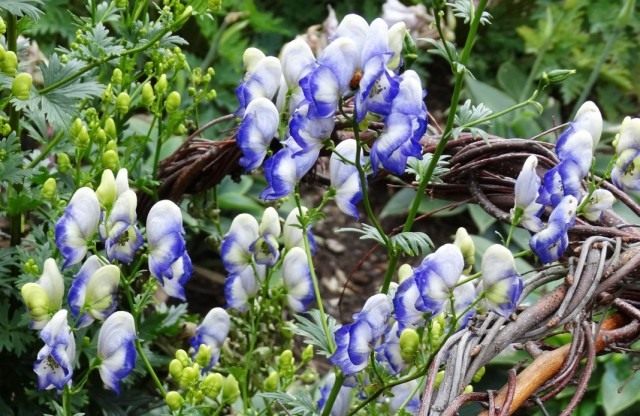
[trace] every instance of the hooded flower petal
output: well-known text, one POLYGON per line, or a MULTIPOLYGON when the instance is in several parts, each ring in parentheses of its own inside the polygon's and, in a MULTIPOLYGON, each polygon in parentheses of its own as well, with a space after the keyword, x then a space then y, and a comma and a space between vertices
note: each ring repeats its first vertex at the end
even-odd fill
MULTIPOLYGON (((357 146, 356 141, 352 139, 348 139, 339 143, 336 148, 330 159, 330 176, 331 184, 336 190, 336 203, 341 211, 355 218, 359 216, 356 204, 360 202, 362 198, 362 194, 358 170, 355 165, 357 146)), ((362 164, 366 163, 362 154, 359 161, 362 164)))
POLYGON ((221 256, 225 269, 230 273, 237 273, 243 271, 245 268, 250 267, 253 254, 251 250, 251 245, 259 238, 259 225, 257 221, 253 216, 244 213, 236 216, 233 220, 230 227, 221 244, 221 256))
POLYGON ((314 300, 314 294, 313 283, 306 255, 303 249, 299 247, 294 247, 288 251, 284 259, 282 269, 284 286, 287 290, 287 298, 290 308, 296 313, 304 312, 314 300))
POLYGON ((399 324, 401 330, 407 327, 411 328, 415 328, 421 324, 424 320, 425 310, 426 310, 420 294, 420 290, 417 286, 415 278, 412 276, 401 282, 396 292, 393 300, 395 317, 399 324))
POLYGON ((184 230, 182 224, 182 217, 180 209, 176 204, 168 200, 161 200, 152 207, 147 217, 146 229, 149 248, 149 269, 152 275, 157 278, 167 293, 171 296, 184 300, 184 292, 183 287, 191 276, 192 270, 192 264, 186 250, 186 244, 184 238, 184 230))
POLYGON ((211 351, 211 360, 208 367, 210 368, 217 364, 222 346, 228 335, 230 327, 230 318, 227 312, 221 308, 217 307, 210 310, 205 317, 200 325, 196 329, 195 336, 191 339, 191 344, 195 351, 198 351, 200 345, 204 344, 210 347, 211 351))
POLYGON ((81 328, 87 326, 92 323, 94 319, 103 320, 116 308, 116 295, 120 278, 120 271, 118 267, 114 265, 103 265, 97 256, 93 255, 87 259, 72 282, 69 292, 68 297, 71 313, 78 321, 78 327, 81 328))
POLYGON ((482 287, 488 304, 491 309, 502 316, 507 317, 514 312, 523 289, 523 282, 515 267, 515 262, 512 253, 502 245, 494 244, 487 249, 484 254, 482 260, 482 287))
MULTIPOLYGON (((287 216, 283 229, 283 239, 285 247, 288 250, 294 247, 304 247, 303 240, 303 233, 299 218, 300 212, 298 208, 294 208, 287 216)), ((312 252, 315 252, 315 241, 310 229, 307 230, 312 252)), ((306 214, 308 210, 305 206, 301 207, 302 214, 306 214)))
POLYGON ((434 315, 441 311, 445 301, 449 298, 451 292, 457 283, 464 269, 464 260, 461 252, 459 248, 452 244, 445 244, 433 253, 427 256, 419 267, 414 270, 414 275, 424 306, 424 310, 434 315))
POLYGON ((303 38, 298 37, 284 46, 281 53, 281 59, 282 71, 288 87, 292 89, 298 88, 300 79, 313 69, 315 64, 315 58, 307 42, 303 38))
POLYGON ((536 155, 531 155, 526 160, 519 175, 517 177, 514 189, 515 197, 515 206, 523 209, 526 209, 529 205, 534 204, 537 197, 541 181, 536 172, 538 161, 536 155))
POLYGON ((120 390, 120 382, 129 375, 135 366, 136 356, 135 340, 136 340, 136 330, 133 317, 130 313, 123 311, 117 311, 112 314, 106 319, 101 328, 98 337, 97 354, 101 361, 99 369, 100 377, 107 388, 112 390, 119 394, 120 390))
POLYGON ((575 221, 577 202, 576 198, 572 196, 566 196, 562 200, 551 213, 546 227, 531 238, 530 243, 531 248, 544 264, 550 263, 559 259, 566 250, 568 243, 568 237, 567 233, 570 227, 572 227, 575 221))
POLYGON ((264 162, 264 172, 268 187, 261 193, 260 198, 268 201, 282 198, 287 196, 293 192, 295 185, 298 181, 296 173, 296 163, 292 152, 288 147, 284 147, 264 162))
POLYGON ((48 390, 54 388, 59 391, 63 390, 66 385, 70 385, 73 373, 73 365, 75 358, 75 339, 67 322, 67 310, 61 309, 55 314, 42 330, 39 337, 44 341, 45 345, 39 350, 34 366, 34 371, 38 377, 38 388, 42 390, 48 390))
POLYGON ((34 329, 42 329, 49 321, 52 315, 56 313, 61 308, 64 289, 64 281, 55 261, 52 257, 44 261, 43 272, 39 280, 33 283, 27 283, 20 290, 32 320, 30 327, 34 329))
POLYGON ((275 105, 268 98, 257 98, 248 104, 241 123, 238 130, 236 142, 240 148, 243 155, 240 160, 240 164, 247 172, 258 168, 262 163, 267 153, 267 150, 271 142, 276 135, 279 124, 279 114, 275 105))
POLYGON ((579 170, 581 178, 585 177, 590 170, 593 158, 593 152, 594 150, 592 137, 587 130, 574 130, 571 134, 562 136, 563 140, 562 142, 559 140, 556 146, 556 152, 561 162, 569 160, 573 161, 581 169, 579 170))
POLYGON ((277 97, 281 85, 282 71, 281 64, 278 58, 268 56, 250 63, 250 69, 247 73, 244 81, 236 90, 236 95, 240 104, 236 114, 240 116, 246 115, 244 111, 248 111, 249 105, 255 100, 259 98, 263 98, 269 101, 274 101, 277 97))
POLYGON ((117 196, 121 195, 126 191, 130 189, 129 187, 128 170, 125 168, 121 168, 118 172, 115 179, 116 192, 117 196))
POLYGON ((598 221, 601 217, 603 212, 611 208, 615 202, 615 198, 610 191, 602 189, 596 189, 592 194, 584 208, 582 214, 588 221, 598 221))
POLYGON ((224 291, 225 299, 229 307, 241 311, 246 311, 249 299, 253 297, 257 293, 259 286, 259 282, 263 280, 265 271, 265 266, 257 265, 256 270, 251 267, 247 267, 238 273, 229 274, 225 280, 224 291))
POLYGON ((62 269, 78 263, 83 259, 87 252, 87 242, 92 239, 97 230, 100 217, 100 205, 94 191, 87 187, 83 187, 78 189, 72 197, 62 216, 55 225, 55 238, 56 244, 64 259, 62 269))
POLYGON ((136 212, 137 202, 137 197, 134 191, 130 190, 125 190, 117 199, 107 219, 105 227, 107 231, 107 237, 105 241, 105 246, 107 254, 107 258, 111 261, 117 260, 125 264, 129 264, 133 261, 135 253, 143 245, 143 239, 141 234, 136 225, 137 216, 136 212))

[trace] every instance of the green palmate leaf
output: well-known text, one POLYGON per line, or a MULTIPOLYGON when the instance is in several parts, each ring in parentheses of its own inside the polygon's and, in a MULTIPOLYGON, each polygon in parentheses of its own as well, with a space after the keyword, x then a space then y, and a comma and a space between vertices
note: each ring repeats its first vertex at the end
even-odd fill
POLYGON ((270 399, 277 403, 272 403, 271 408, 277 410, 278 415, 284 406, 287 410, 287 414, 308 416, 317 414, 318 409, 316 404, 309 393, 305 391, 296 391, 295 394, 286 393, 284 392, 261 393, 257 396, 267 399, 270 399))
POLYGON ((391 240, 396 248, 400 249, 405 254, 411 256, 420 256, 425 254, 434 248, 433 242, 427 234, 422 232, 404 232, 399 234, 392 236, 391 240))
MULTIPOLYGON (((309 311, 304 315, 295 315, 296 323, 290 323, 292 331, 296 334, 303 337, 309 343, 319 348, 319 352, 327 356, 331 356, 331 349, 324 331, 322 323, 322 316, 319 310, 315 309, 309 311)), ((334 318, 330 316, 327 316, 327 328, 332 335, 335 332, 336 322, 334 318)))
POLYGON ((9 302, 0 303, 0 352, 7 351, 19 356, 26 352, 29 345, 33 339, 32 333, 28 330, 26 317, 21 309, 19 309, 10 314, 9 307, 9 302))
MULTIPOLYGON (((409 157, 407 164, 406 172, 415 175, 418 182, 426 175, 428 168, 433 158, 433 154, 429 153, 422 154, 422 159, 418 159, 414 157, 409 157)), ((449 155, 442 155, 438 161, 431 177, 431 182, 433 183, 440 182, 440 177, 449 171, 448 164, 449 155)))
POLYGON ((375 227, 365 223, 361 223, 362 229, 356 228, 341 228, 336 231, 339 232, 353 232, 359 234, 361 234, 360 239, 363 240, 372 240, 376 241, 382 245, 385 245, 385 239, 375 227))
POLYGON ((43 4, 41 0, 2 0, 0 3, 0 11, 4 10, 10 14, 20 17, 26 16, 32 19, 36 20, 43 12, 37 7, 43 4))
MULTIPOLYGON (((471 0, 456 0, 452 2, 447 4, 453 11, 453 13, 456 17, 463 18, 465 24, 469 23, 472 19, 475 12, 475 6, 471 0)), ((491 15, 487 11, 483 11, 483 12, 480 18, 480 24, 484 25, 489 24, 491 19, 491 15)))
POLYGON ((21 150, 20 141, 14 132, 10 136, 0 141, 0 183, 15 184, 20 183, 30 173, 27 171, 22 169, 23 161, 23 153, 21 150))

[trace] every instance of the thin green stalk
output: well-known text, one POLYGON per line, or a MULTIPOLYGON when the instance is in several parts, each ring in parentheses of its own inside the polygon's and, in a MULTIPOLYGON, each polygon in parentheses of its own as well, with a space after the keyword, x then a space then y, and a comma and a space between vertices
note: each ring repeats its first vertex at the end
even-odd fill
POLYGON ((67 384, 64 388, 62 398, 63 415, 66 416, 70 416, 72 415, 71 411, 70 394, 70 388, 67 384))
POLYGON ((329 395, 323 407, 322 416, 330 416, 332 408, 335 401, 344 381, 344 374, 340 370, 336 368, 335 372, 336 372, 335 380, 329 395))
POLYGON ((162 145, 162 126, 163 124, 161 120, 163 110, 160 108, 160 116, 158 119, 158 127, 157 138, 154 156, 153 169, 153 173, 152 178, 156 178, 157 171, 159 162, 162 145))
POLYGON ((39 155, 29 164, 27 168, 30 169, 34 167, 39 163, 46 158, 51 151, 61 140, 64 136, 63 131, 59 131, 46 145, 39 155))

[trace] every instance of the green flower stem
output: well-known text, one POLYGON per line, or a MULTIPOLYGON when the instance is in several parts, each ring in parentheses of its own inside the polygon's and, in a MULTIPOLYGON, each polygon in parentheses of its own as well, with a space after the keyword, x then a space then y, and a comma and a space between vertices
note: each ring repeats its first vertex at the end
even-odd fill
MULTIPOLYGON (((325 312, 319 287, 318 279, 315 270, 309 241, 307 221, 300 217, 299 221, 302 227, 303 240, 304 248, 308 263, 313 284, 315 298, 320 314, 322 323, 323 331, 327 340, 331 354, 336 350, 333 334, 330 333, 327 322, 327 316, 325 312)), ((299 214, 302 215, 302 208, 299 194, 297 188, 294 195, 299 214)))
POLYGON ((71 410, 71 405, 70 401, 71 397, 70 387, 66 384, 63 391, 62 399, 63 415, 66 416, 70 416, 72 415, 71 410))
MULTIPOLYGON (((162 128, 163 124, 161 121, 163 111, 161 107, 159 110, 160 114, 158 121, 158 127, 157 138, 154 156, 153 169, 153 173, 152 178, 156 178, 157 171, 159 162, 162 145, 162 128)), ((155 120, 155 115, 154 118, 155 120)))
POLYGON ((325 402, 322 413, 322 416, 329 416, 331 412, 334 403, 341 388, 345 378, 343 373, 337 368, 335 370, 335 381, 326 402, 325 402))
MULTIPOLYGON (((455 74, 455 82, 448 116, 445 128, 424 176, 421 180, 419 187, 408 214, 402 231, 406 232, 411 230, 418 210, 427 186, 430 180, 447 143, 451 139, 454 121, 462 89, 465 71, 464 68, 458 68, 455 74)), ((469 32, 467 37, 461 54, 459 63, 462 67, 466 67, 473 45, 475 41, 481 18, 488 0, 479 0, 475 13, 471 22, 469 32)))
MULTIPOLYGON (((73 81, 88 72, 115 59, 121 58, 126 56, 133 55, 143 52, 151 47, 163 38, 167 34, 182 25, 191 16, 186 16, 175 22, 156 34, 146 43, 125 51, 121 53, 108 56, 85 66, 76 72, 38 91, 40 95, 44 95, 73 81)), ((147 3, 145 1, 141 3, 147 3)))
POLYGON ((48 156, 51 151, 61 140, 64 136, 63 132, 61 129, 52 139, 48 141, 46 145, 39 155, 27 166, 27 169, 30 169, 34 167, 48 156))

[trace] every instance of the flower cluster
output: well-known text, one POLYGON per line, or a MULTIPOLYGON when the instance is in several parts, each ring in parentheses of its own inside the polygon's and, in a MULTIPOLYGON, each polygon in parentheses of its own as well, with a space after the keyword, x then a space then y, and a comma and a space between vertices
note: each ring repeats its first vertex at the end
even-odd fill
POLYGON ((296 208, 290 212, 281 228, 279 213, 270 206, 264 212, 260 223, 250 214, 241 214, 235 217, 221 244, 221 257, 228 275, 225 282, 225 297, 229 307, 242 311, 247 310, 250 299, 255 296, 266 279, 280 263, 282 263, 283 283, 286 290, 289 306, 293 311, 300 312, 305 311, 313 299, 313 286, 308 261, 303 246, 303 231, 300 224, 299 216, 306 214, 306 209, 302 206, 302 213, 296 208), (281 253, 279 238, 282 237, 284 248, 281 253))
MULTIPOLYGON (((240 105, 236 113, 242 118, 237 136, 237 143, 243 154, 240 163, 248 172, 263 165, 268 186, 261 195, 266 200, 278 199, 290 194, 299 180, 314 166, 326 139, 330 139, 335 123, 335 118, 343 101, 353 95, 354 122, 361 123, 369 116, 381 119, 384 123, 382 134, 373 143, 370 156, 373 169, 383 168, 395 174, 403 174, 409 157, 422 157, 419 141, 427 128, 427 114, 421 82, 417 74, 409 69, 400 75, 403 42, 406 32, 405 23, 399 22, 390 27, 381 19, 374 20, 370 25, 360 16, 349 14, 338 24, 331 42, 315 58, 310 48, 302 39, 293 40, 283 48, 280 59, 266 55, 254 48, 248 49, 243 56, 247 73, 236 92, 240 105), (285 130, 284 138, 273 155, 268 155, 280 130, 285 130), (286 128, 280 128, 280 120, 288 120, 286 128)), ((339 209, 357 218, 355 206, 361 197, 359 180, 355 173, 355 145, 351 143, 347 145, 337 144, 336 153, 346 152, 341 156, 333 156, 331 166, 332 185, 337 189, 339 209)), ((365 154, 358 158, 364 166, 365 154)))

